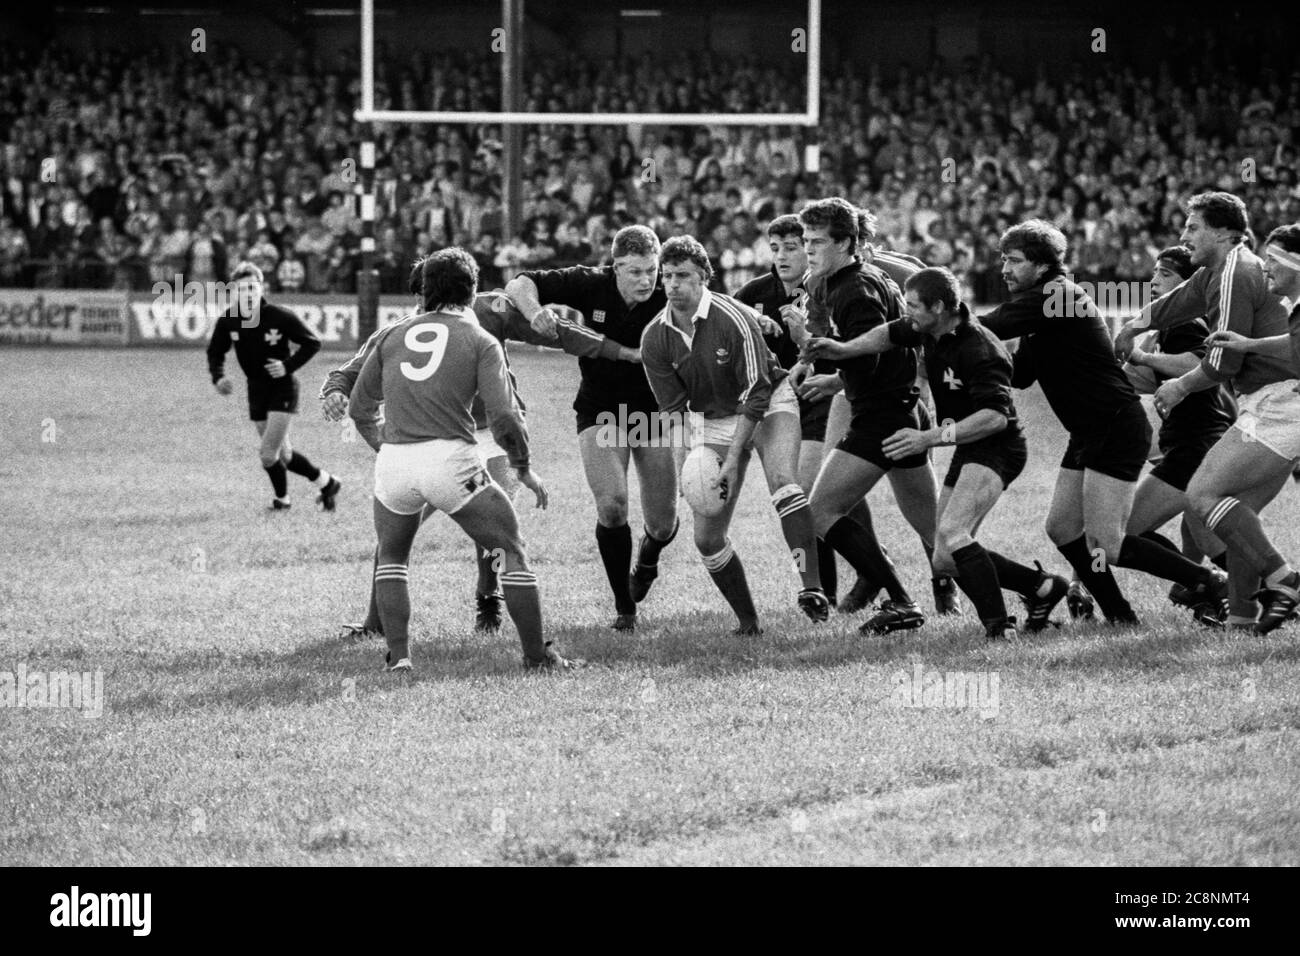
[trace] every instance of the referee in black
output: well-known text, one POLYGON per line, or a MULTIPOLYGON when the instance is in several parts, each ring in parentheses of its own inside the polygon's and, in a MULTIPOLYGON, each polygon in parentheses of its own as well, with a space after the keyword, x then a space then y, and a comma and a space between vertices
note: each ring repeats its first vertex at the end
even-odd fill
MULTIPOLYGON (((581 383, 573 405, 583 467, 597 506, 596 542, 615 601, 616 617, 612 625, 616 630, 634 630, 637 607, 657 577, 660 551, 677 535, 677 475, 673 448, 628 435, 633 422, 645 423, 636 431, 648 436, 668 433, 666 429, 650 428, 650 419, 660 412, 641 364, 598 356, 580 358, 581 383), (644 528, 634 570, 632 566, 632 534, 628 524, 628 462, 634 463, 639 477, 644 528)), ((558 316, 541 302, 568 306, 581 312, 585 326, 628 348, 639 350, 643 330, 668 304, 658 276, 660 244, 654 232, 645 226, 633 225, 619 229, 612 241, 612 265, 523 272, 508 283, 504 291, 538 333, 556 335, 558 316)))

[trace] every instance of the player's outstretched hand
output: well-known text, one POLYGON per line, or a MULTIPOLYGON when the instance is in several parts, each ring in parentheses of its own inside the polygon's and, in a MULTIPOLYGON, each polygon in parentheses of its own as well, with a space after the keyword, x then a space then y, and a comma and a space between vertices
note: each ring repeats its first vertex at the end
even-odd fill
POLYGON ((531 320, 530 324, 534 331, 549 338, 558 338, 558 317, 554 311, 548 307, 541 307, 531 320))
POLYGON ((926 451, 930 446, 925 433, 917 429, 905 428, 899 430, 882 442, 882 449, 886 456, 893 460, 898 460, 920 454, 926 451))
POLYGON ((833 360, 840 359, 845 351, 844 344, 830 338, 822 337, 815 337, 808 340, 804 347, 804 355, 809 358, 817 359, 817 358, 833 360))
POLYGON ((265 362, 265 368, 272 379, 277 379, 285 376, 286 370, 283 363, 279 360, 272 359, 265 362))
POLYGON ((1210 334, 1205 341, 1206 348, 1222 348, 1232 352, 1247 352, 1253 340, 1239 333, 1229 330, 1217 330, 1210 334))
POLYGON ((808 333, 806 327, 807 311, 794 304, 785 304, 779 310, 794 343, 802 345, 807 338, 808 333))
POLYGON ((759 313, 756 316, 756 320, 761 332, 765 336, 775 336, 780 334, 783 330, 781 324, 772 318, 763 314, 759 313))
POLYGON ((517 476, 521 484, 528 488, 534 493, 536 506, 544 511, 549 503, 549 497, 545 487, 537 474, 527 467, 522 469, 516 469, 517 476))
POLYGON ((340 422, 346 413, 348 405, 348 397, 339 391, 329 391, 321 398, 322 410, 325 418, 332 422, 340 422))
POLYGON ((798 390, 798 395, 806 401, 817 401, 830 398, 842 391, 843 384, 838 374, 819 374, 808 376, 798 390))
POLYGON ((233 384, 228 378, 224 377, 215 383, 215 388, 220 395, 227 396, 233 393, 233 384))
POLYGON ((729 500, 739 483, 739 460, 729 456, 722 464, 719 474, 712 487, 723 487, 729 500))

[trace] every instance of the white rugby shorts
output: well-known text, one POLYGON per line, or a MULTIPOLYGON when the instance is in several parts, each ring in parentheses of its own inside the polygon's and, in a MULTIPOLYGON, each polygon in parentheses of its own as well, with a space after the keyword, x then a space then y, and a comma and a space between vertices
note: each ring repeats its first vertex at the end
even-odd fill
POLYGON ((1296 378, 1283 381, 1271 383, 1247 395, 1240 396, 1237 400, 1239 415, 1233 426, 1243 433, 1243 441, 1256 441, 1285 460, 1300 459, 1300 395, 1293 391, 1300 383, 1296 378))
POLYGON ((475 431, 475 439, 480 456, 485 464, 493 458, 506 457, 507 453, 497 443, 490 428, 485 428, 475 431))
POLYGON ((407 515, 419 513, 426 504, 447 514, 453 514, 493 483, 477 446, 459 439, 435 439, 411 444, 383 443, 376 458, 374 476, 374 495, 379 502, 394 513, 407 515))
MULTIPOLYGON (((689 446, 692 450, 700 444, 711 445, 731 445, 741 415, 735 415, 724 418, 708 419, 692 414, 689 446)), ((798 399, 788 376, 774 387, 768 409, 764 416, 764 420, 776 414, 789 413, 798 418, 800 414, 798 399)))

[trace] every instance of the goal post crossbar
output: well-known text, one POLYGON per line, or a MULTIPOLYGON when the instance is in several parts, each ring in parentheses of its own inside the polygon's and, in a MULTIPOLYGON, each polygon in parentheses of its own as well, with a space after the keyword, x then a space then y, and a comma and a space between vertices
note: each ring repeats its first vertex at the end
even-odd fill
POLYGON ((375 79, 374 72, 374 0, 361 0, 361 108, 355 111, 355 120, 364 123, 442 123, 524 125, 626 125, 630 124, 664 126, 743 126, 788 125, 816 126, 820 120, 820 66, 821 0, 808 0, 807 23, 807 103, 804 111, 795 113, 547 113, 525 112, 376 110, 374 106, 375 79))

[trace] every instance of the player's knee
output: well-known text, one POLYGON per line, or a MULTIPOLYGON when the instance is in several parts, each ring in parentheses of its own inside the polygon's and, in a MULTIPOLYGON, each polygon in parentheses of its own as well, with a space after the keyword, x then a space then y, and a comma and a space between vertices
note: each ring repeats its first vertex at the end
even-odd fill
POLYGON ((1186 493, 1186 497, 1189 508, 1202 522, 1206 521, 1223 496, 1214 489, 1208 483, 1198 482, 1194 480, 1189 484, 1186 493))
POLYGON ((726 536, 721 533, 711 533, 697 528, 694 538, 695 546, 702 557, 716 554, 724 549, 726 545, 726 536))
POLYGON ((617 527, 627 523, 628 515, 628 501, 626 496, 605 496, 597 500, 598 521, 603 527, 617 527))
POLYGON ((1080 531, 1073 523, 1060 517, 1049 514, 1045 527, 1048 538, 1057 546, 1065 545, 1079 537, 1080 531))
POLYGON ((261 449, 259 452, 259 459, 263 468, 271 468, 281 461, 278 449, 261 449))
POLYGON ((941 553, 947 555, 949 562, 953 553, 971 544, 974 540, 967 529, 956 526, 940 523, 935 536, 935 563, 937 564, 941 553))

